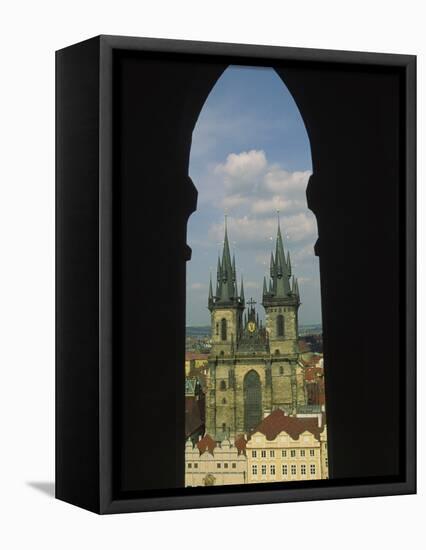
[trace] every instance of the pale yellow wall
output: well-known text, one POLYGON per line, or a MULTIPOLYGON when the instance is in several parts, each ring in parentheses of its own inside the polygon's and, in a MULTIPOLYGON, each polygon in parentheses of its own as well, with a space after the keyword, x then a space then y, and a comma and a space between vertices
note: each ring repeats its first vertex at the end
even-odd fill
POLYGON ((246 447, 247 461, 247 477, 248 483, 259 483, 263 482, 323 479, 328 477, 328 470, 324 469, 325 459, 323 455, 324 451, 319 441, 309 432, 304 432, 297 440, 293 440, 287 433, 281 432, 274 440, 269 441, 264 434, 258 432, 253 434, 246 447))
POLYGON ((221 445, 215 448, 212 455, 207 451, 200 455, 197 445, 193 447, 191 441, 187 442, 185 450, 185 486, 204 486, 206 476, 210 474, 213 476, 215 485, 225 485, 242 484, 246 483, 246 472, 247 462, 244 454, 238 454, 238 449, 225 439, 221 445))

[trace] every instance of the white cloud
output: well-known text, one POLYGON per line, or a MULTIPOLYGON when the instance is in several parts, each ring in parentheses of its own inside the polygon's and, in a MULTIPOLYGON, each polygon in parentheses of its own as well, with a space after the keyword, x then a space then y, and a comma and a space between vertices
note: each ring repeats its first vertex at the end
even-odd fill
MULTIPOLYGON (((229 214, 228 221, 229 234, 237 250, 253 248, 259 251, 271 249, 276 236, 277 222, 277 210, 280 211, 281 226, 286 248, 291 250, 292 255, 307 246, 311 256, 317 235, 316 217, 308 209, 306 199, 306 189, 311 171, 286 171, 280 165, 269 163, 264 150, 248 150, 238 154, 232 153, 228 155, 225 162, 215 166, 212 171, 217 179, 215 188, 221 192, 221 198, 218 196, 215 204, 227 210, 229 214)), ((223 222, 210 224, 208 235, 211 242, 218 243, 223 239, 223 222)), ((264 259, 255 261, 264 264, 264 259)))
MULTIPOLYGON (((277 165, 272 165, 265 175, 264 180, 264 185, 267 190, 272 193, 278 193, 282 196, 288 197, 293 196, 299 197, 301 193, 305 194, 306 189, 311 173, 310 171, 300 171, 290 172, 283 170, 277 165)), ((305 208, 306 206, 306 198, 305 200, 305 208)))
POLYGON ((242 152, 238 154, 232 153, 228 155, 225 163, 216 166, 215 171, 218 174, 223 174, 231 180, 243 180, 249 182, 255 177, 264 172, 267 166, 266 154, 261 150, 252 150, 247 152, 242 152))
MULTIPOLYGON (((277 220, 276 216, 267 218, 263 217, 252 217, 244 216, 242 217, 232 217, 228 218, 228 230, 231 237, 232 241, 236 243, 237 249, 251 247, 259 249, 263 249, 270 250, 275 239, 277 227, 277 220)), ((281 218, 281 224, 284 242, 286 248, 294 249, 297 243, 309 242, 314 243, 316 239, 316 221, 314 215, 308 212, 302 212, 298 214, 281 218)), ((220 242, 223 237, 223 223, 215 223, 210 226, 209 231, 209 238, 214 242, 220 242)))

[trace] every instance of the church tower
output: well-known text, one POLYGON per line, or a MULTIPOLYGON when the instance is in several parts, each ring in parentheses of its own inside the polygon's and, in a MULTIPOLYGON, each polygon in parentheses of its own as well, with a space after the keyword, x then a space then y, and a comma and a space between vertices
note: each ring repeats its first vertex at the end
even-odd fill
POLYGON ((211 355, 222 356, 229 356, 235 353, 236 347, 242 331, 242 315, 245 305, 243 283, 241 279, 241 284, 240 293, 238 293, 235 262, 235 255, 231 261, 226 220, 225 218, 225 235, 222 256, 222 260, 218 257, 216 292, 213 294, 213 287, 211 279, 209 289, 208 307, 211 313, 211 323, 212 345, 211 355))
POLYGON ((289 253, 285 254, 279 220, 278 225, 275 254, 271 253, 270 270, 270 280, 268 286, 265 277, 263 284, 263 304, 266 314, 266 327, 269 337, 271 355, 290 355, 298 353, 298 309, 300 305, 300 299, 297 279, 292 274, 290 257, 289 253))

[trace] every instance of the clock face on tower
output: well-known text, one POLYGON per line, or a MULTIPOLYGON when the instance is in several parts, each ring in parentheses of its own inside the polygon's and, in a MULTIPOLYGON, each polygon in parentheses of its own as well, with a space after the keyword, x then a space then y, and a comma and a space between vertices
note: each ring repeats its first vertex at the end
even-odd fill
POLYGON ((251 321, 250 321, 247 326, 249 332, 253 333, 255 331, 256 327, 256 326, 255 322, 251 321))

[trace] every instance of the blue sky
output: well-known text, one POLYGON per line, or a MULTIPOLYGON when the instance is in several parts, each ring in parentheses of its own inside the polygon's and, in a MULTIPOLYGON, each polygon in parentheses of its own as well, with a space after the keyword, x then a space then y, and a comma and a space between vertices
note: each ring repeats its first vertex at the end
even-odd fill
POLYGON ((302 324, 321 323, 319 268, 313 249, 317 236, 316 219, 306 206, 306 187, 311 171, 310 145, 304 124, 294 100, 273 69, 242 67, 229 67, 211 92, 201 112, 194 130, 190 161, 190 175, 199 192, 197 209, 189 219, 187 240, 192 249, 192 259, 187 264, 187 326, 207 325, 210 321, 207 300, 210 271, 215 283, 217 258, 222 247, 225 211, 228 217, 228 230, 231 252, 235 252, 238 279, 243 275, 246 299, 253 297, 258 303, 259 315, 264 316, 260 303, 264 275, 268 275, 270 253, 274 245, 277 227, 277 210, 279 210, 285 247, 290 252, 294 274, 298 277, 302 304, 299 319, 302 324))

